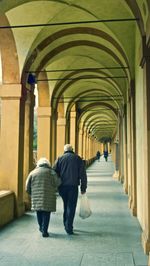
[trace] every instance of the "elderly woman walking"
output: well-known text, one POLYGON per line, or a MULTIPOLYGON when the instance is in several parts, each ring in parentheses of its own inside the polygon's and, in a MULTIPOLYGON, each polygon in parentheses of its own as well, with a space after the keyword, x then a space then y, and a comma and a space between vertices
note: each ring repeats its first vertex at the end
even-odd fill
POLYGON ((29 174, 26 181, 26 189, 27 193, 31 196, 31 209, 35 211, 36 211, 38 224, 39 224, 39 229, 42 233, 43 238, 44 237, 48 237, 49 236, 48 232, 48 228, 50 219, 50 216, 51 212, 55 212, 56 210, 56 195, 57 189, 61 182, 57 175, 55 171, 51 168, 50 163, 46 158, 41 158, 37 163, 37 165, 35 169, 29 173, 29 174))

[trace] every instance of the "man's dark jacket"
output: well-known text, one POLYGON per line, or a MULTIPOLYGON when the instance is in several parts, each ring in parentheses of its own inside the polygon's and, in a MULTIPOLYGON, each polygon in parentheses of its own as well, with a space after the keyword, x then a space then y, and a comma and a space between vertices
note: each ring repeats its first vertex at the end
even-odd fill
POLYGON ((58 157, 58 158, 54 164, 53 168, 57 173, 61 179, 61 185, 64 186, 70 185, 72 186, 76 186, 80 185, 81 191, 82 192, 86 192, 87 184, 87 178, 85 166, 83 160, 77 155, 72 151, 67 151, 60 157, 58 157))

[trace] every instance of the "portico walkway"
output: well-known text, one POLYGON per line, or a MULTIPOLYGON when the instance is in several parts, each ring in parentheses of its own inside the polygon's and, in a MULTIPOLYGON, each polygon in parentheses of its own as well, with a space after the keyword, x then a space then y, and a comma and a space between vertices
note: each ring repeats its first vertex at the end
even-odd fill
POLYGON ((28 213, 19 219, 4 227, 0 232, 0 266, 47 266, 107 266, 147 266, 148 257, 144 255, 141 243, 141 231, 137 219, 132 216, 128 208, 128 200, 126 195, 124 194, 122 186, 119 182, 112 179, 112 175, 114 171, 112 162, 110 156, 107 163, 102 157, 100 162, 96 162, 87 169, 88 179, 88 188, 87 192, 89 197, 93 214, 90 218, 83 220, 79 217, 77 212, 74 225, 76 234, 72 236, 66 235, 62 223, 62 201, 58 197, 58 204, 57 213, 52 215, 49 230, 50 234, 50 238, 42 238, 38 230, 34 213, 28 213))

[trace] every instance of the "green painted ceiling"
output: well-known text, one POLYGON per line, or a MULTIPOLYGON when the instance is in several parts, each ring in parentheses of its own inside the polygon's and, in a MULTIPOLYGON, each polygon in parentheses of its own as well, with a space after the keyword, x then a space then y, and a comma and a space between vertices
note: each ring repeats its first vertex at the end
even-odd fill
MULTIPOLYGON (((122 19, 134 19, 137 14, 142 21, 143 31, 146 26, 146 22, 148 15, 148 0, 70 0, 50 1, 0 0, 0 7, 1 13, 5 13, 11 25, 56 24, 70 22, 75 22, 77 23, 59 25, 22 28, 12 28, 16 44, 20 68, 20 78, 22 75, 22 71, 33 71, 49 70, 58 72, 47 72, 50 95, 58 99, 52 102, 52 106, 55 108, 60 96, 64 100, 66 110, 69 110, 75 101, 81 116, 81 120, 87 127, 89 131, 98 139, 106 136, 112 138, 116 132, 118 112, 122 112, 123 107, 127 100, 127 93, 131 79, 134 79, 135 73, 135 44, 136 34, 140 35, 140 29, 136 21, 115 21, 92 23, 79 23, 85 21, 109 20, 122 19)), ((37 73, 36 77, 38 81, 37 73)))

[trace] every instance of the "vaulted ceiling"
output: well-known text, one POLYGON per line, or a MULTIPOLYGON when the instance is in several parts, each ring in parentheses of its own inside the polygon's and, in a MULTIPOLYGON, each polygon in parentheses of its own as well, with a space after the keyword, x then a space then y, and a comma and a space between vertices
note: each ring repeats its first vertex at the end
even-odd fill
POLYGON ((148 14, 148 0, 59 0, 52 1, 2 0, 0 3, 0 12, 6 15, 14 35, 18 56, 21 77, 28 71, 35 73, 38 84, 40 70, 46 72, 46 80, 42 82, 48 82, 50 95, 50 105, 56 108, 58 102, 63 101, 65 106, 66 111, 70 110, 75 102, 80 115, 80 119, 98 140, 104 138, 112 138, 116 131, 118 122, 118 114, 124 109, 124 105, 127 101, 127 94, 131 81, 135 75, 135 41, 143 35, 145 31, 148 14))

